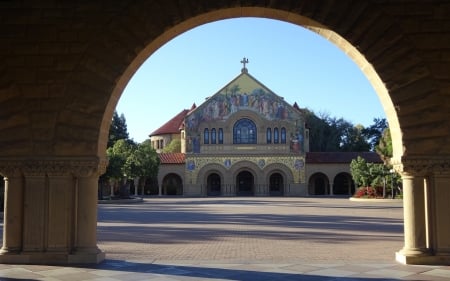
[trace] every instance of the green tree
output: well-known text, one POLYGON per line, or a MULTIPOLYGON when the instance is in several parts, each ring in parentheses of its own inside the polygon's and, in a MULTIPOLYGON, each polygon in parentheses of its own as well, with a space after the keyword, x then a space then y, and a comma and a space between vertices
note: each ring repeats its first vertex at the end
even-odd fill
POLYGON ((364 133, 365 128, 361 125, 355 126, 350 122, 342 118, 331 117, 326 113, 322 113, 318 116, 313 112, 307 109, 304 109, 305 121, 309 129, 310 141, 310 152, 326 152, 349 151, 370 151, 370 146, 364 133))
MULTIPOLYGON (((137 148, 129 158, 130 162, 132 162, 134 168, 133 173, 133 178, 138 179, 142 186, 145 185, 146 179, 151 178, 155 178, 157 177, 160 161, 155 149, 152 148, 150 140, 147 140, 137 145, 137 148)), ((134 187, 138 189, 138 186, 134 187)))
POLYGON ((349 152, 353 151, 355 152, 370 151, 370 146, 363 134, 364 127, 362 125, 358 125, 354 126, 348 122, 344 122, 339 129, 341 133, 340 151, 344 151, 349 152))
POLYGON ((162 152, 165 153, 177 153, 181 152, 181 140, 179 139, 174 139, 170 141, 168 145, 163 148, 162 152))
POLYGON ((392 141, 391 137, 390 130, 389 128, 386 128, 383 132, 378 144, 375 148, 375 150, 380 157, 386 165, 390 165, 390 159, 392 158, 393 154, 392 141))
POLYGON ((385 118, 374 118, 373 120, 374 124, 373 124, 368 127, 363 129, 362 133, 369 144, 370 146, 370 151, 374 151, 379 143, 385 130, 388 128, 388 124, 385 118))
POLYGON ((108 141, 107 148, 112 147, 117 140, 123 139, 129 141, 129 135, 127 130, 127 126, 125 117, 123 113, 119 116, 119 115, 116 110, 113 115, 112 121, 110 127, 108 141))
POLYGON ((369 184, 371 180, 370 179, 370 169, 365 159, 359 156, 357 158, 352 160, 350 164, 350 169, 352 177, 356 185, 356 186, 360 187, 362 186, 367 187, 369 184))

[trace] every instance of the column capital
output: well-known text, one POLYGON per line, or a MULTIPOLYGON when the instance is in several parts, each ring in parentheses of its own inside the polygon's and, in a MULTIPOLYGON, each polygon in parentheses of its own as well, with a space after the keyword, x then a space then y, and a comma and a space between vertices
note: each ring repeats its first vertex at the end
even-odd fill
POLYGON ((65 176, 72 175, 78 177, 86 177, 96 175, 100 175, 105 172, 108 161, 105 159, 101 159, 97 157, 41 157, 37 158, 0 158, 0 173, 6 177, 21 176, 65 176))
POLYGON ((450 155, 412 155, 410 156, 403 156, 400 161, 398 160, 393 160, 393 165, 395 170, 399 172, 403 176, 424 176, 444 174, 450 174, 450 155))

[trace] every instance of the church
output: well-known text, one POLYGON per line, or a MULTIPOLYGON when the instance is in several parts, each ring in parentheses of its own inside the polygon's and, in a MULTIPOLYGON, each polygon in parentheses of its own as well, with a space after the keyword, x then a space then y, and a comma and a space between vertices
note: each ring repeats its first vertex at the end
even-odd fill
POLYGON ((240 74, 216 93, 208 98, 199 106, 194 105, 189 109, 185 109, 149 135, 153 147, 158 153, 161 161, 158 177, 158 195, 203 196, 298 196, 321 195, 353 195, 355 188, 350 172, 349 165, 352 159, 361 156, 369 162, 382 162, 377 154, 370 152, 309 152, 309 132, 302 109, 295 102, 292 106, 248 73, 247 66, 248 61, 245 57, 241 62, 243 67, 240 74), (180 152, 163 153, 163 148, 173 141, 180 141, 180 152))

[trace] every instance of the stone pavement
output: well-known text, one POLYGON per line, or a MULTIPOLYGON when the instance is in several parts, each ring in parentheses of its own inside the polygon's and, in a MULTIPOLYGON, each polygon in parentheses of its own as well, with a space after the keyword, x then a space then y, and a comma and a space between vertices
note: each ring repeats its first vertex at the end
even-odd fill
POLYGON ((230 198, 146 198, 143 203, 131 204, 99 205, 98 239, 100 248, 106 252, 107 260, 98 265, 90 266, 6 265, 0 265, 0 280, 165 280, 320 280, 356 281, 369 280, 450 280, 450 266, 406 266, 394 262, 394 253, 403 246, 402 202, 352 202, 345 198, 271 198, 267 197, 249 198, 234 197, 230 198))

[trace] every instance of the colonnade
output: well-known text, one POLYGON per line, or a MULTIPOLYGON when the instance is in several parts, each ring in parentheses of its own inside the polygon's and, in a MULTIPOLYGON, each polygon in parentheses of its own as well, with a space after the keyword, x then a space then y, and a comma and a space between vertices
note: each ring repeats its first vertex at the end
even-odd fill
POLYGON ((403 158, 402 163, 395 166, 402 173, 403 191, 404 225, 404 247, 396 253, 396 260, 405 264, 450 264, 450 189, 450 180, 449 159, 440 158, 435 156, 410 158, 403 158))
POLYGON ((0 171, 5 179, 5 202, 3 236, 3 243, 0 253, 0 263, 46 263, 56 264, 79 263, 97 263, 103 260, 105 255, 97 246, 96 230, 97 226, 97 202, 98 176, 105 171, 106 163, 95 158, 68 158, 64 159, 56 158, 55 159, 33 160, 0 160, 0 171))

